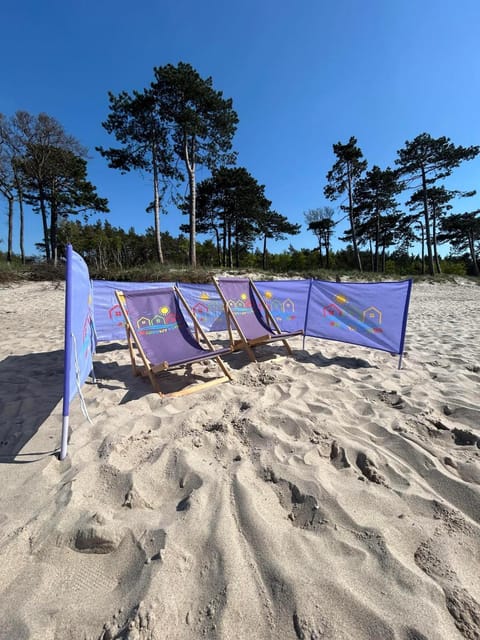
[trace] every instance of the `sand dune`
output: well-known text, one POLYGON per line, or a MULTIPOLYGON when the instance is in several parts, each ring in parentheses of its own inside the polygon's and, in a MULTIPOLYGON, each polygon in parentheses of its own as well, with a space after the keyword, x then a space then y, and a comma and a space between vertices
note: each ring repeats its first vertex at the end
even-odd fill
MULTIPOLYGON (((4 336, 0 348, 0 480, 3 494, 0 512, 0 639, 13 640, 112 640, 282 639, 429 640, 480 639, 480 334, 479 329, 480 287, 472 284, 417 284, 413 287, 403 369, 397 370, 398 359, 382 352, 310 338, 292 340, 294 358, 283 358, 281 345, 259 348, 259 364, 251 364, 242 352, 226 357, 236 380, 183 398, 163 399, 153 393, 147 381, 132 377, 127 350, 123 344, 101 345, 95 359, 97 384, 85 384, 84 394, 92 424, 83 417, 78 399, 72 403, 69 457, 61 463, 51 454, 60 444, 63 330, 63 288, 49 283, 32 283, 0 289, 0 318, 4 336)), ((173 388, 184 381, 170 373, 165 383, 173 388)), ((215 334, 214 343, 225 343, 226 334, 215 334)), ((199 366, 198 375, 212 375, 199 366)))

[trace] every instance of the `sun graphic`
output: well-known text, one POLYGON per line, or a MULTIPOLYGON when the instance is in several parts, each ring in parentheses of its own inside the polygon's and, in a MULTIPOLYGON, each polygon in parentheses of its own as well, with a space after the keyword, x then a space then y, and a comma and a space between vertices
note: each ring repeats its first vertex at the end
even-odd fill
POLYGON ((240 297, 242 300, 246 300, 247 298, 247 294, 243 293, 242 293, 240 297))
POLYGON ((335 297, 335 301, 340 304, 344 304, 348 301, 346 297, 345 296, 341 294, 337 294, 335 297))
POLYGON ((160 307, 160 313, 164 314, 162 315, 167 315, 169 312, 169 308, 165 306, 164 305, 161 309, 160 307))
POLYGON ((202 292, 200 295, 200 299, 205 300, 209 300, 209 294, 206 292, 202 292))
POLYGON ((265 298, 270 299, 274 296, 273 295, 272 292, 268 291, 266 291, 264 295, 265 298))

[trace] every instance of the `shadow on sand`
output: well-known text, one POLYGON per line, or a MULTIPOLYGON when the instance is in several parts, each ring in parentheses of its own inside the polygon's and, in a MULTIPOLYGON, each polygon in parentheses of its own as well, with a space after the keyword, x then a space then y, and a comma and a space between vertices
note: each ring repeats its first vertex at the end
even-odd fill
POLYGON ((311 355, 308 351, 302 351, 295 354, 297 361, 303 363, 310 363, 322 368, 336 365, 346 369, 379 368, 375 365, 371 365, 368 361, 361 358, 355 357, 336 356, 328 358, 318 352, 311 355))
POLYGON ((56 450, 36 452, 25 454, 19 453, 40 427, 51 414, 62 398, 63 390, 63 350, 58 350, 19 356, 11 355, 0 362, 0 463, 10 463, 21 464, 34 461, 35 456, 42 457, 54 454, 56 450))
MULTIPOLYGON (((25 464, 55 453, 59 450, 20 453, 61 401, 63 392, 63 349, 17 356, 11 354, 0 363, 0 463, 25 464)), ((116 362, 104 363, 98 360, 94 364, 98 387, 113 390, 126 389, 121 405, 141 398, 153 392, 148 379, 133 376, 130 364, 120 365, 116 362)), ((211 379, 216 374, 206 367, 203 371, 197 368, 194 376, 188 367, 164 372, 158 377, 161 388, 165 393, 181 390, 190 384, 211 379)), ((293 358, 302 363, 312 363, 319 367, 337 365, 348 369, 371 368, 371 364, 361 358, 337 356, 329 359, 318 353, 311 354, 303 350, 294 350, 293 358)), ((245 350, 224 354, 223 359, 233 372, 241 370, 250 363, 245 350)), ((284 350, 277 345, 265 345, 255 350, 259 363, 266 362, 284 350)), ((128 349, 125 343, 114 342, 97 346, 97 355, 128 349)), ((228 340, 215 340, 215 346, 228 347, 228 340)))
MULTIPOLYGON (((98 388, 116 390, 127 389, 119 404, 126 404, 131 401, 138 400, 154 392, 149 379, 134 375, 130 364, 119 365, 116 361, 105 363, 97 360, 94 364, 98 388)), ((206 364, 204 372, 196 365, 194 374, 190 367, 181 366, 156 375, 161 392, 167 394, 180 391, 193 384, 203 382, 215 378, 215 374, 206 364)), ((307 351, 299 349, 293 349, 293 359, 300 363, 310 363, 320 368, 328 367, 336 365, 346 369, 378 368, 366 360, 356 357, 335 356, 329 359, 318 352, 311 354, 307 351)), ((254 349, 258 364, 265 364, 274 360, 279 356, 285 357, 286 353, 283 345, 276 343, 260 345, 254 349)), ((234 375, 251 363, 246 350, 240 350, 223 354, 222 358, 234 375)), ((116 342, 97 346, 97 356, 119 350, 126 350, 128 345, 116 342)), ((213 346, 220 348, 229 346, 229 341, 216 338, 213 346)))

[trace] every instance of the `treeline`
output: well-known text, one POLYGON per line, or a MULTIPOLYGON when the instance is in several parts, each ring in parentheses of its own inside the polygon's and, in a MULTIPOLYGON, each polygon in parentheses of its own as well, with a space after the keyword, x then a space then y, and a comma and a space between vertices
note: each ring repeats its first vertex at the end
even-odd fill
MULTIPOLYGON (((435 138, 424 132, 398 150, 394 169, 375 166, 367 171, 367 162, 354 136, 345 144, 339 143, 332 145, 336 160, 328 174, 323 194, 331 201, 344 200, 340 209, 346 213, 349 225, 342 239, 352 244, 356 267, 360 272, 365 268, 361 249, 367 247, 370 267, 373 271, 381 270, 380 264, 385 261, 385 253, 392 246, 405 253, 416 241, 420 241, 422 252, 422 265, 425 270, 425 251, 428 271, 431 275, 442 272, 438 244, 449 242, 455 254, 467 252, 475 275, 479 275, 478 258, 480 235, 480 210, 451 214, 455 199, 474 196, 476 191, 448 190, 442 183, 462 162, 474 159, 480 152, 480 146, 457 147, 446 137, 435 138), (401 208, 397 198, 406 192, 408 198, 401 208)), ((323 245, 328 257, 327 242, 335 224, 331 210, 327 207, 307 214, 310 229, 318 235, 320 256, 323 245)))
POLYGON ((109 211, 107 200, 98 196, 95 187, 87 178, 87 150, 73 137, 67 134, 60 123, 46 114, 33 116, 26 112, 20 111, 10 118, 0 113, 0 192, 8 202, 8 215, 7 260, 11 262, 13 255, 13 234, 14 204, 18 202, 20 249, 21 261, 25 262, 24 236, 25 230, 25 205, 29 206, 33 212, 41 216, 43 232, 42 246, 47 261, 56 263, 58 246, 57 235, 59 223, 72 214, 109 211))
MULTIPOLYGON (((97 195, 96 188, 87 178, 87 152, 75 138, 66 133, 60 123, 43 113, 36 117, 21 111, 10 117, 0 114, 0 193, 8 203, 7 261, 12 259, 14 210, 17 203, 19 214, 20 256, 24 262, 25 207, 42 217, 43 237, 37 246, 42 249, 48 262, 56 263, 67 235, 77 235, 73 244, 99 265, 134 264, 140 254, 136 247, 140 242, 144 260, 187 262, 194 267, 199 263, 229 267, 256 266, 276 268, 281 258, 268 254, 268 241, 299 234, 301 227, 273 208, 265 189, 244 167, 237 167, 233 140, 239 120, 231 100, 214 88, 212 78, 203 78, 187 63, 153 68, 153 80, 147 88, 109 95, 109 115, 102 125, 115 139, 115 147, 96 147, 111 168, 124 172, 137 171, 151 175, 152 193, 150 202, 144 203, 146 211, 153 212, 154 225, 142 236, 100 224, 91 226, 87 223, 89 214, 108 211, 108 200, 97 195), (161 231, 161 214, 173 205, 189 221, 178 226, 181 234, 177 239, 161 231), (197 168, 204 167, 210 176, 197 184, 197 168), (84 225, 68 223, 70 216, 83 214, 84 225), (208 234, 211 239, 198 243, 197 234, 208 234)), ((334 162, 325 179, 323 194, 337 207, 323 206, 303 212, 307 227, 317 238, 317 251, 294 250, 282 254, 284 263, 294 259, 303 264, 288 265, 288 269, 303 268, 304 261, 316 260, 315 267, 335 268, 340 259, 343 267, 385 273, 392 256, 408 256, 415 245, 421 246, 420 269, 433 275, 444 270, 439 250, 440 243, 449 243, 454 257, 466 258, 468 271, 479 276, 480 212, 460 203, 477 192, 449 190, 443 182, 464 162, 474 159, 480 153, 480 146, 458 147, 446 137, 435 138, 424 132, 399 149, 392 168, 369 167, 355 137, 333 145, 334 162), (340 240, 346 243, 345 251, 331 251, 335 228, 345 218, 348 226, 340 240)))
MULTIPOLYGON (((116 274, 157 262, 155 232, 153 227, 148 228, 144 234, 137 234, 133 228, 127 231, 107 223, 83 224, 79 221, 66 221, 60 225, 59 236, 62 256, 67 243, 71 243, 79 254, 84 258, 95 277, 115 279, 116 274)), ((268 254, 268 271, 279 273, 297 272, 305 275, 319 272, 319 249, 296 249, 291 245, 286 251, 268 254)), ((380 272, 385 274, 412 275, 424 273, 421 256, 410 254, 403 250, 399 249, 392 252, 387 252, 382 255, 380 272)), ((173 267, 189 267, 189 240, 183 233, 176 237, 167 232, 162 232, 162 244, 164 252, 164 263, 173 267)), ((196 249, 198 266, 208 270, 224 266, 216 244, 210 239, 197 243, 196 249)), ((329 267, 335 273, 356 270, 356 259, 352 246, 348 245, 345 249, 330 252, 329 267)), ((473 274, 467 255, 440 259, 442 273, 460 275, 473 274)), ((244 269, 260 270, 264 268, 264 255, 261 249, 250 251, 243 248, 238 252, 239 266, 244 269)), ((371 255, 366 251, 361 253, 361 257, 370 272, 374 270, 369 262, 371 255)))

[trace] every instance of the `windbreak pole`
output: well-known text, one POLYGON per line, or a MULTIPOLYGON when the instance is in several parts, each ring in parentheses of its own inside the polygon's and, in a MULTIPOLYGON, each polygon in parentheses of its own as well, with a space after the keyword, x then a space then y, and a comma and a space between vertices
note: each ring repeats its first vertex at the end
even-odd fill
POLYGON ((64 350, 64 379, 63 400, 62 423, 61 445, 59 459, 63 460, 67 454, 69 423, 70 391, 70 377, 69 373, 72 365, 72 245, 68 243, 67 248, 66 271, 65 300, 65 327, 64 350))

